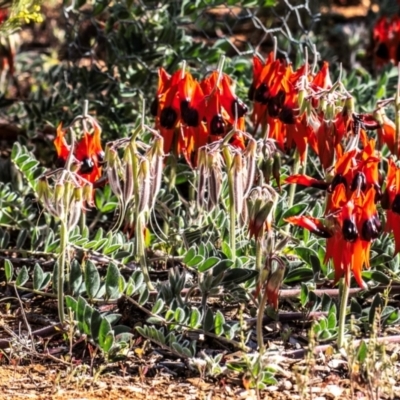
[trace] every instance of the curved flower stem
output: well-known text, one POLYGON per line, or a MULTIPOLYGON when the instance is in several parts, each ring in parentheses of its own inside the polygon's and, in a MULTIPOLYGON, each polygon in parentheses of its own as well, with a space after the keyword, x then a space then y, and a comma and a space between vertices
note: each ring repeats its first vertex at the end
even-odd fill
POLYGON ((396 155, 398 159, 400 155, 400 61, 398 64, 398 78, 397 89, 395 97, 395 157, 396 155))
MULTIPOLYGON (((288 202, 288 209, 289 209, 293 206, 296 188, 298 186, 295 184, 291 184, 289 189, 288 202)), ((295 152, 295 156, 293 168, 292 173, 294 175, 298 174, 300 169, 300 155, 298 149, 296 148, 295 152)), ((290 229, 290 224, 287 224, 285 228, 285 232, 288 233, 290 229)))
POLYGON ((340 287, 341 291, 340 302, 339 316, 338 327, 338 333, 337 344, 338 350, 344 346, 345 334, 345 325, 347 306, 349 295, 349 286, 347 283, 350 279, 350 271, 346 271, 346 276, 341 279, 340 287))
POLYGON ((264 234, 263 229, 260 237, 256 238, 256 256, 255 261, 256 271, 258 271, 261 275, 262 266, 263 246, 263 236, 264 234))
POLYGON ((229 212, 230 216, 229 235, 230 240, 229 241, 232 257, 232 261, 235 262, 236 256, 236 213, 235 206, 234 181, 232 171, 232 156, 228 147, 226 145, 223 150, 223 154, 224 154, 227 171, 228 178, 229 196, 229 212))
POLYGON ((263 329, 264 313, 268 298, 267 296, 267 292, 268 291, 264 290, 263 295, 259 304, 257 317, 256 330, 258 349, 261 358, 265 349, 264 345, 263 334, 263 329))
POLYGON ((57 292, 58 310, 58 314, 60 323, 63 324, 65 319, 64 306, 64 288, 65 272, 66 256, 68 245, 68 227, 66 221, 61 221, 60 232, 60 252, 58 266, 57 292))
POLYGON ((145 282, 149 291, 155 290, 152 284, 147 266, 145 247, 145 240, 143 232, 145 225, 143 221, 144 216, 143 213, 136 213, 136 225, 135 229, 136 243, 136 250, 143 276, 145 282))

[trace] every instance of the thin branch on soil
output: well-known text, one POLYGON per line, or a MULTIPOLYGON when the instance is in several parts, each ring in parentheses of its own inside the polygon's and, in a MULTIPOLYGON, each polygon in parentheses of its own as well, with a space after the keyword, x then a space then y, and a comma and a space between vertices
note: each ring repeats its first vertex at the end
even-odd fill
MULTIPOLYGON (((276 319, 272 318, 268 316, 264 316, 263 320, 263 324, 264 324, 276 321, 284 322, 301 321, 305 321, 314 320, 318 319, 322 317, 325 317, 329 314, 326 312, 312 312, 308 313, 294 312, 289 312, 285 313, 278 313, 276 319)), ((255 324, 258 318, 250 318, 245 320, 246 323, 249 327, 255 324)))

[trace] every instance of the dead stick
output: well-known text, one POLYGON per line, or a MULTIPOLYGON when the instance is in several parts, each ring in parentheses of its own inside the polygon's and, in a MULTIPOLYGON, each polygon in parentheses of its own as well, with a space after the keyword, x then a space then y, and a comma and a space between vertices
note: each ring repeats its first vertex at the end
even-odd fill
MULTIPOLYGON (((312 312, 308 313, 296 312, 287 312, 283 313, 278 313, 276 319, 268 316, 264 316, 263 321, 264 324, 269 323, 275 321, 283 322, 300 321, 304 321, 315 320, 322 317, 326 317, 328 314, 328 312, 312 312)), ((257 318, 249 318, 245 320, 245 321, 248 326, 252 326, 257 320, 257 318)))

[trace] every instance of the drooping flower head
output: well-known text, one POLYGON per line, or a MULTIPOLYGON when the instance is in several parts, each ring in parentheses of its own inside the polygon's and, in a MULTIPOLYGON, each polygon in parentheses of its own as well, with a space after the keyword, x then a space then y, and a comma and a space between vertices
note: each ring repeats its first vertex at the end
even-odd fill
MULTIPOLYGON (((102 169, 101 165, 104 159, 104 152, 102 148, 100 138, 101 130, 97 122, 93 120, 93 134, 85 131, 75 144, 73 151, 73 156, 79 163, 78 174, 91 183, 95 182, 102 176, 102 169)), ((65 138, 67 130, 62 128, 62 124, 61 122, 57 128, 56 137, 54 140, 54 144, 57 152, 57 159, 56 163, 58 167, 63 167, 65 164, 71 152, 71 147, 65 138)))
POLYGON ((199 83, 188 71, 178 70, 171 77, 164 69, 160 68, 158 89, 155 99, 152 104, 151 111, 156 118, 156 125, 164 139, 164 152, 184 156, 190 166, 196 164, 198 148, 225 137, 233 128, 237 130, 233 134, 230 144, 245 149, 244 138, 239 132, 244 129, 244 116, 247 112, 247 106, 235 95, 233 82, 229 76, 218 71, 214 71, 199 83))

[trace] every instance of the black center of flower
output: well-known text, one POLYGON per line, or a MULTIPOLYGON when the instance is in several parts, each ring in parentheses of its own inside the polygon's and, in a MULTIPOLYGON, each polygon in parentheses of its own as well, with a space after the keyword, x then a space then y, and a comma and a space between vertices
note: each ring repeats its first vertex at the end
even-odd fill
POLYGON ((237 98, 231 102, 231 112, 233 116, 237 116, 239 118, 243 117, 247 112, 248 111, 248 107, 239 99, 237 98))
POLYGON ((336 187, 337 186, 340 184, 344 184, 345 188, 347 188, 347 182, 345 178, 342 174, 336 174, 333 179, 328 190, 328 192, 332 193, 336 187))
POLYGON ((212 119, 210 125, 210 133, 213 135, 220 135, 225 133, 225 123, 223 119, 221 114, 216 114, 212 119))
POLYGON ((177 118, 177 112, 171 107, 166 107, 161 111, 160 118, 160 122, 161 126, 167 129, 171 129, 174 128, 177 118))
POLYGON ((255 91, 254 96, 254 100, 263 104, 267 104, 269 99, 270 99, 269 89, 267 85, 264 83, 263 83, 259 85, 259 86, 255 91))
POLYGON ((103 164, 104 163, 105 153, 104 151, 100 151, 96 154, 97 158, 99 164, 103 164))
POLYGON ((358 190, 364 191, 366 188, 366 177, 364 173, 358 171, 354 176, 352 181, 350 189, 353 191, 358 190))
POLYGON ((387 210, 390 209, 390 200, 389 191, 386 189, 383 193, 381 197, 381 203, 382 209, 383 209, 387 210))
POLYGON ((279 118, 283 123, 290 124, 294 124, 295 122, 294 113, 293 109, 292 109, 288 107, 283 107, 279 114, 279 118))
POLYGON ((400 194, 396 194, 395 198, 394 199, 391 207, 393 212, 397 214, 400 214, 400 194))
POLYGON ((380 58, 386 60, 388 60, 390 55, 389 54, 389 50, 386 44, 381 42, 376 50, 376 55, 380 58))
POLYGON ((84 158, 82 161, 81 165, 80 170, 79 172, 83 174, 88 174, 92 172, 94 167, 94 163, 92 159, 90 158, 84 158))
POLYGON ((275 118, 279 116, 279 113, 282 108, 284 104, 286 95, 284 91, 280 90, 276 96, 272 97, 268 103, 268 111, 270 116, 275 118))
POLYGON ((181 114, 182 119, 185 124, 190 127, 197 127, 199 123, 199 114, 197 110, 189 105, 189 101, 185 100, 182 100, 180 104, 180 108, 181 114))
POLYGON ((364 222, 362 226, 361 233, 361 237, 363 240, 370 241, 379 237, 380 226, 380 222, 377 217, 373 217, 365 221, 364 222), (379 226, 377 226, 377 221, 379 221, 379 226))
POLYGON ((358 236, 358 233, 357 228, 354 222, 348 219, 347 219, 343 221, 342 232, 343 236, 346 241, 352 242, 356 240, 358 236))

